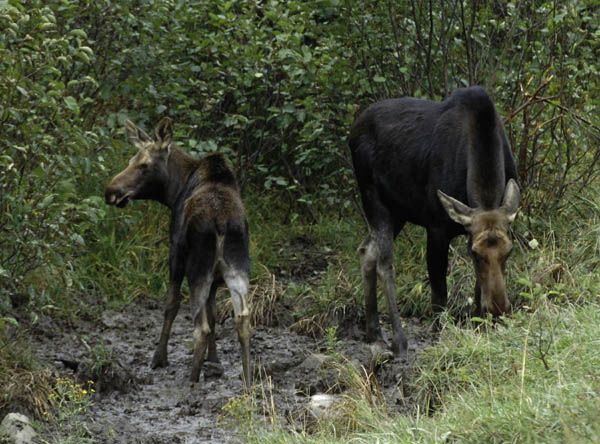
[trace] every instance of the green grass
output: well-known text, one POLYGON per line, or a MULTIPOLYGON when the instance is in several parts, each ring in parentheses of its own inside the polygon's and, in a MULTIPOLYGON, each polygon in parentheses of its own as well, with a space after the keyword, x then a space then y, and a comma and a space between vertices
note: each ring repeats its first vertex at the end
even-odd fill
POLYGON ((84 287, 92 291, 102 300, 116 305, 129 303, 139 296, 150 296, 165 297, 168 279, 168 240, 169 220, 167 210, 159 205, 146 202, 136 202, 136 208, 127 208, 123 210, 112 208, 107 209, 107 216, 90 242, 89 252, 82 259, 76 276, 84 287))
POLYGON ((419 390, 419 407, 412 416, 390 415, 381 405, 366 401, 363 390, 351 390, 335 421, 322 424, 312 433, 287 432, 278 427, 248 428, 247 441, 259 443, 320 443, 341 442, 364 443, 416 443, 458 442, 475 443, 527 442, 598 442, 600 438, 600 423, 596 420, 600 406, 600 305, 593 304, 557 306, 545 302, 531 312, 519 312, 498 326, 479 329, 460 327, 451 322, 446 323, 439 342, 424 353, 419 360, 419 375, 412 385, 419 390))
POLYGON ((105 215, 93 228, 82 234, 83 244, 78 247, 78 255, 68 264, 49 266, 45 272, 37 275, 36 292, 40 296, 30 299, 31 310, 37 311, 40 306, 49 308, 41 311, 56 317, 70 319, 85 317, 97 317, 101 312, 98 307, 119 310, 142 296, 163 299, 166 292, 168 280, 168 212, 159 205, 155 205, 148 202, 137 202, 124 210, 107 207, 105 215))
POLYGON ((14 409, 26 408, 34 415, 39 418, 47 415, 52 405, 51 397, 54 379, 52 372, 41 365, 31 351, 22 335, 20 330, 0 319, 0 418, 14 409))
POLYGON ((441 342, 425 353, 421 363, 422 371, 416 382, 427 401, 436 403, 439 412, 429 424, 431 432, 437 435, 448 432, 463 442, 565 442, 597 441, 600 437, 600 426, 596 420, 600 405, 600 352, 598 339, 600 335, 600 307, 596 304, 560 307, 545 302, 532 312, 519 312, 496 328, 487 328, 482 332, 450 326, 443 335, 441 342), (430 394, 438 394, 440 399, 432 400, 430 394))

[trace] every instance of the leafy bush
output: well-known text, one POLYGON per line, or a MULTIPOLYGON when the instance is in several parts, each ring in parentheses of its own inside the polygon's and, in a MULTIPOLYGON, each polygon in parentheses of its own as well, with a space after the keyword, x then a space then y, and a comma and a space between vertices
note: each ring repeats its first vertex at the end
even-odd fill
MULTIPOLYGON (((595 55, 600 39, 597 16, 592 0, 572 3, 451 2, 442 4, 339 1, 335 0, 239 2, 221 0, 209 2, 139 0, 133 1, 12 1, 0 9, 0 87, 1 155, 0 220, 0 309, 29 300, 39 308, 53 303, 58 295, 117 295, 122 287, 104 265, 95 274, 92 264, 114 263, 117 244, 142 225, 147 215, 163 224, 164 214, 154 208, 119 216, 123 222, 115 228, 112 209, 107 212, 101 202, 102 184, 129 156, 120 130, 126 117, 150 128, 163 114, 173 117, 182 147, 195 154, 218 150, 230 155, 246 190, 270 193, 290 209, 284 220, 318 221, 322 207, 343 214, 357 201, 345 138, 355 114, 371 102, 385 97, 407 95, 441 99, 457 87, 478 83, 487 87, 495 98, 516 155, 530 221, 542 217, 546 209, 559 207, 597 178, 600 155, 598 113, 598 61, 595 55)), ((145 273, 163 266, 153 249, 160 240, 149 232, 140 234, 144 241, 129 259, 120 255, 124 268, 136 270, 138 292, 145 273)), ((163 289, 159 282, 141 285, 146 293, 163 289)))
POLYGON ((85 129, 82 114, 83 109, 90 106, 91 99, 80 92, 80 84, 95 84, 95 80, 82 72, 89 69, 94 56, 82 29, 72 28, 59 33, 55 11, 39 2, 34 2, 28 7, 21 5, 0 9, 0 27, 5 30, 0 36, 0 117, 3 133, 0 143, 0 168, 3 172, 0 182, 0 205, 2 216, 0 227, 0 305, 7 303, 8 293, 16 304, 26 294, 34 298, 35 288, 44 288, 48 281, 60 281, 62 286, 68 286, 61 271, 72 266, 71 257, 85 246, 84 235, 103 214, 98 198, 88 197, 80 179, 94 174, 96 166, 90 156, 98 142, 98 134, 85 129))

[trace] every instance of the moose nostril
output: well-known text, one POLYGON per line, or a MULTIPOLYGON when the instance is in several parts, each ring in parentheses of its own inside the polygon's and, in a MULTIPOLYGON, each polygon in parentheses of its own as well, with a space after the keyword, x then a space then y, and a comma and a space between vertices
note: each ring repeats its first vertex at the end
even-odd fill
POLYGON ((491 314, 495 318, 508 313, 511 308, 510 303, 507 299, 503 300, 499 300, 495 299, 487 300, 484 299, 482 302, 482 312, 491 314))
POLYGON ((115 203, 117 199, 116 192, 115 190, 108 188, 107 188, 105 192, 105 201, 107 204, 111 204, 115 203))

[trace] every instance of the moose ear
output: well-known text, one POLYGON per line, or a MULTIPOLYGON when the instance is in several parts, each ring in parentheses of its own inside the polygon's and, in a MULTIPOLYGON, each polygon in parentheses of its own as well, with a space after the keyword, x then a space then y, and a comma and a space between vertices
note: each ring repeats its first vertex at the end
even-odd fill
POLYGON ((160 120, 155 129, 155 136, 156 140, 159 144, 162 149, 169 149, 172 139, 172 121, 169 117, 165 117, 160 120))
POLYGON ((507 184, 505 188, 504 195, 502 202, 501 209, 504 211, 508 218, 509 222, 513 222, 516 216, 518 209, 520 201, 520 191, 519 187, 514 179, 510 179, 507 184))
POLYGON ((471 225, 472 219, 473 209, 459 201, 451 197, 439 190, 437 190, 437 194, 440 201, 446 212, 453 221, 462 225, 467 228, 471 225))
POLYGON ((144 145, 144 143, 150 142, 152 140, 149 135, 131 121, 126 119, 125 127, 127 136, 132 144, 139 148, 144 145))

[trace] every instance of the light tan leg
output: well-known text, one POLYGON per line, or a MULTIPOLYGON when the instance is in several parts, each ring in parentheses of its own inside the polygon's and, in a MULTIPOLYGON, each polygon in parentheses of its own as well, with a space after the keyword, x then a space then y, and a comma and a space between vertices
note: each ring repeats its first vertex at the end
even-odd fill
POLYGON ((190 379, 193 382, 198 382, 200 374, 206 353, 209 335, 211 330, 208 320, 207 311, 207 304, 210 292, 212 281, 212 277, 200 282, 199 282, 192 288, 190 297, 192 308, 192 314, 194 325, 194 349, 192 361, 192 369, 190 379))
POLYGON ((249 285, 248 281, 248 277, 245 272, 232 269, 229 269, 224 272, 224 279, 231 295, 236 329, 241 347, 242 356, 243 378, 245 388, 249 389, 252 383, 252 377, 250 363, 250 312, 246 300, 249 285))
POLYGON ((377 292, 376 288, 377 278, 377 248, 375 243, 369 235, 357 250, 360 256, 361 270, 363 281, 365 304, 366 328, 366 336, 367 342, 374 342, 379 341, 383 342, 380 326, 377 305, 377 292))

